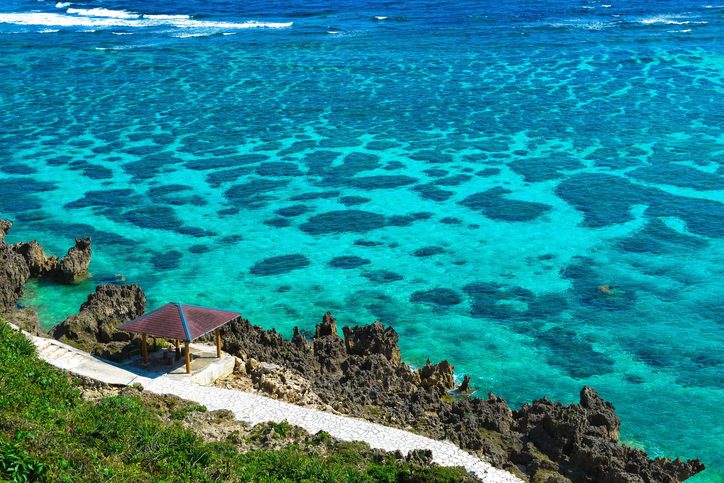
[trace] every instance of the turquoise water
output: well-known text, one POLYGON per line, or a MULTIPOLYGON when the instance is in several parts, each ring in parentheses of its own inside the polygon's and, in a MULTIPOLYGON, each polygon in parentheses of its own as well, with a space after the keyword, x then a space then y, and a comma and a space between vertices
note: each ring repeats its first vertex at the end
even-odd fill
POLYGON ((719 162, 724 152, 724 6, 685 2, 628 2, 624 5, 589 2, 421 2, 264 3, 198 2, 85 2, 66 4, 9 0, 0 6, 0 215, 16 220, 10 241, 38 238, 52 253, 63 254, 76 235, 94 237, 93 279, 78 287, 30 284, 24 303, 38 308, 47 328, 75 311, 95 284, 124 280, 142 285, 153 308, 170 300, 239 310, 253 322, 289 334, 296 324, 310 332, 324 311, 331 309, 343 324, 382 320, 399 330, 404 358, 414 365, 447 357, 460 375, 469 373, 481 396, 492 390, 516 406, 541 395, 574 402, 581 386, 589 383, 614 403, 623 422, 622 438, 656 456, 700 457, 711 468, 692 481, 724 481, 724 169, 719 162))

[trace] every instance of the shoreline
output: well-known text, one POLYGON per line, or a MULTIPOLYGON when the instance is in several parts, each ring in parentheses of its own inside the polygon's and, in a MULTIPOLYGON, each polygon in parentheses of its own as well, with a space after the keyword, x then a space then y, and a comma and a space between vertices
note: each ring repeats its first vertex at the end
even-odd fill
MULTIPOLYGON (((595 481, 602 475, 638 474, 655 481, 679 481, 704 469, 702 462, 647 458, 645 452, 619 445, 619 420, 612 405, 604 400, 591 388, 583 387, 579 404, 564 406, 543 398, 512 411, 502 399, 489 394, 488 399, 472 398, 462 390, 458 399, 450 393, 456 386, 454 369, 446 360, 414 370, 402 361, 396 331, 379 323, 343 328, 341 338, 332 314, 327 313, 309 341, 295 328, 293 337, 287 341, 273 329, 266 331, 240 318, 224 329, 224 350, 240 358, 237 373, 272 392, 284 389, 281 384, 270 384, 263 374, 254 381, 259 362, 274 364, 306 381, 306 387, 337 411, 404 428, 438 439, 449 439, 458 445, 488 459, 495 466, 535 480, 554 473, 562 481, 595 481)), ((106 358, 123 357, 137 350, 137 340, 115 336, 114 327, 143 313, 146 307, 145 294, 138 286, 100 285, 81 307, 81 311, 50 331, 52 336, 106 358)), ((16 296, 31 275, 40 273, 34 258, 24 259, 3 243, 3 254, 17 265, 17 273, 10 273, 16 296)), ((41 248, 36 253, 41 261, 48 259, 41 248)), ((11 228, 5 224, 3 236, 11 228)), ((279 380, 287 382, 283 373, 279 380)))

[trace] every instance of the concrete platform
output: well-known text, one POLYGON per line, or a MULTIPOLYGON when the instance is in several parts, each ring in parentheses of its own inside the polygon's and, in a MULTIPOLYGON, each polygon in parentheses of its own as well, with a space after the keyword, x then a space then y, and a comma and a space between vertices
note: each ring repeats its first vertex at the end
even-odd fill
POLYGON ((190 344, 191 362, 191 375, 186 373, 185 359, 182 346, 181 351, 177 354, 174 348, 160 348, 154 351, 149 350, 149 363, 145 364, 141 356, 134 356, 120 366, 127 370, 151 379, 162 377, 177 381, 190 381, 200 385, 211 385, 217 379, 233 373, 236 358, 222 351, 221 358, 216 358, 216 346, 201 344, 190 344))

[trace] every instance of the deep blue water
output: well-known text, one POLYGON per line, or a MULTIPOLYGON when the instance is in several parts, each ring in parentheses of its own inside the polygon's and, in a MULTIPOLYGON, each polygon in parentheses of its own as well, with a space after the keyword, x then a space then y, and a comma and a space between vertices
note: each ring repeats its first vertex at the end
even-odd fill
POLYGON ((480 394, 496 392, 516 406, 539 396, 574 402, 581 385, 591 384, 615 405, 623 421, 622 438, 658 456, 701 457, 711 468, 695 481, 724 481, 724 170, 720 162, 724 149, 724 5, 690 1, 611 2, 321 2, 139 1, 62 3, 6 0, 0 6, 0 215, 17 221, 10 240, 37 238, 59 255, 81 234, 94 237, 93 279, 77 287, 30 286, 24 303, 37 307, 48 327, 75 310, 94 284, 122 279, 143 285, 153 307, 172 300, 239 310, 253 322, 289 333, 295 324, 309 331, 327 309, 345 324, 382 320, 400 331, 403 355, 411 364, 448 357, 459 374, 470 373, 480 394))

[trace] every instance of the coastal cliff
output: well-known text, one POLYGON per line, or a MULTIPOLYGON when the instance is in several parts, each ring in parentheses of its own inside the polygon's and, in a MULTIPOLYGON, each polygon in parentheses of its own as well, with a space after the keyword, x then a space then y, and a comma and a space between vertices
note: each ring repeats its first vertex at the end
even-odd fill
MULTIPOLYGON (((619 443, 620 421, 612 404, 606 401, 591 387, 581 388, 579 404, 564 405, 542 398, 517 409, 510 408, 502 398, 489 394, 487 399, 470 397, 467 377, 461 387, 455 388, 454 368, 447 360, 414 369, 402 361, 397 331, 380 323, 342 329, 343 338, 332 314, 328 312, 316 326, 314 336, 307 340, 296 327, 289 341, 273 330, 265 330, 240 317, 223 327, 224 350, 238 357, 234 375, 220 383, 258 391, 299 404, 308 404, 409 430, 435 438, 450 440, 465 449, 485 457, 494 465, 535 482, 678 482, 704 470, 704 465, 698 460, 683 461, 664 458, 650 459, 645 452, 619 443)), ((144 313, 147 299, 139 286, 100 285, 80 308, 79 314, 70 317, 51 331, 51 336, 104 357, 120 358, 138 352, 137 340, 114 329, 117 325, 144 313)), ((7 245, 0 240, 0 256, 3 262, 0 272, 0 307, 9 319, 18 319, 16 306, 27 278, 51 275, 60 282, 66 283, 86 274, 90 260, 90 242, 79 241, 69 252, 72 277, 57 269, 63 262, 47 256, 37 242, 7 245)), ((3 238, 12 224, 3 221, 0 226, 3 238)), ((36 316, 32 330, 38 331, 36 316)))

